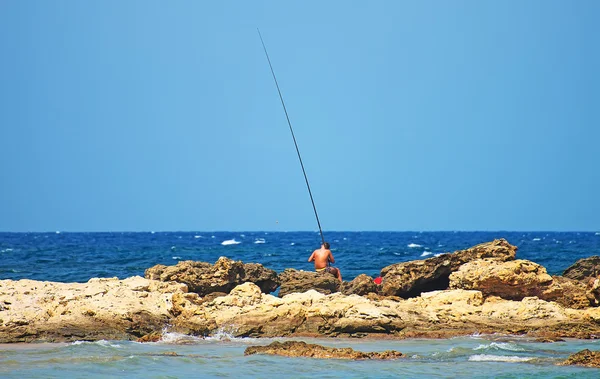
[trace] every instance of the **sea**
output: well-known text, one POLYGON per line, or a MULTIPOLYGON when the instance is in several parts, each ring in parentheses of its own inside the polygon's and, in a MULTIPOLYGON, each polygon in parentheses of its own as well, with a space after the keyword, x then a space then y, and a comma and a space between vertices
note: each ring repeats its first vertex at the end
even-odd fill
MULTIPOLYGON (((389 340, 330 338, 235 338, 225 331, 218 331, 210 337, 185 336, 164 329, 162 342, 140 343, 129 341, 79 341, 68 343, 0 344, 0 378, 224 378, 270 378, 274 377, 315 378, 600 378, 600 369, 556 365, 571 354, 584 349, 600 350, 599 341, 570 339, 552 343, 542 343, 522 336, 500 335, 474 335, 439 340, 425 339, 389 340), (279 357, 259 355, 244 356, 245 347, 293 339, 335 347, 350 347, 362 351, 396 350, 405 354, 405 358, 389 361, 353 361, 279 357)), ((85 282, 94 277, 127 277, 144 274, 144 270, 157 264, 172 265, 184 259, 214 263, 221 255, 248 263, 259 263, 278 272, 288 268, 311 270, 313 266, 307 262, 309 254, 321 244, 319 232, 159 232, 99 232, 81 233, 54 231, 46 233, 0 233, 0 279, 28 279, 63 282, 85 282)), ((362 273, 376 277, 384 267, 396 263, 422 259, 466 248, 503 237, 518 248, 517 258, 530 260, 543 265, 551 275, 559 275, 579 259, 600 254, 600 232, 354 232, 325 231, 325 239, 331 243, 332 252, 345 280, 350 280, 362 273)))

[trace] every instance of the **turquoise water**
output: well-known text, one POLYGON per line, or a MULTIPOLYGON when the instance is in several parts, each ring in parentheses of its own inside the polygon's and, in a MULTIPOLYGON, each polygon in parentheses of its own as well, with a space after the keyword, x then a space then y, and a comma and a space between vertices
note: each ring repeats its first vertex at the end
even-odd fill
POLYGON ((77 342, 66 344, 30 344, 0 345, 0 378, 99 378, 116 377, 139 378, 180 378, 195 377, 218 378, 226 377, 245 378, 266 378, 279 377, 302 378, 483 378, 600 378, 600 369, 555 365, 573 353, 584 349, 599 350, 600 341, 568 340, 564 342, 542 343, 519 337, 475 336, 438 340, 414 339, 410 340, 386 341, 346 339, 295 339, 335 347, 349 347, 363 351, 379 351, 391 349, 403 352, 407 358, 390 361, 357 361, 292 358, 260 355, 244 356, 245 347, 252 345, 262 345, 287 339, 233 339, 226 336, 204 339, 166 333, 164 342, 142 344, 126 341, 77 342), (160 355, 175 352, 178 356, 160 355))

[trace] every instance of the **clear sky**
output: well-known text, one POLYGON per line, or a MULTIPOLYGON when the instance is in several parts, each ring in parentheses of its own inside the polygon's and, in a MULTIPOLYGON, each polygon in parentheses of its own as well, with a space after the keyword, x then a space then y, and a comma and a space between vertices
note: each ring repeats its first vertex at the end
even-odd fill
POLYGON ((348 231, 393 230, 531 230, 600 231, 600 1, 190 1, 42 1, 1 0, 0 11, 0 231, 316 230, 316 223, 294 146, 256 29, 261 28, 290 115, 324 230, 348 231))

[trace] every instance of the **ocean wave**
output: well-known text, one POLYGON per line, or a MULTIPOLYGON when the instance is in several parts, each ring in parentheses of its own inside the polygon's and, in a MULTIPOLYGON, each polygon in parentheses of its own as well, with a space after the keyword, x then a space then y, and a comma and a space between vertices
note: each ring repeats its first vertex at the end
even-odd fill
POLYGON ((407 245, 407 247, 412 248, 418 248, 423 246, 418 244, 412 243, 411 243, 407 245))
POLYGON ((11 248, 5 248, 7 249, 0 250, 0 253, 10 252, 14 250, 11 248))
POLYGON ((200 235, 195 235, 194 238, 196 239, 203 238, 205 238, 200 235))
POLYGON ((438 253, 433 256, 438 257, 445 254, 446 253, 438 253))
POLYGON ((539 241, 542 239, 540 238, 533 238, 532 242, 533 241, 539 241))
POLYGON ((432 252, 426 251, 422 253, 421 256, 421 257, 425 257, 433 254, 432 252))
POLYGON ((178 256, 173 256, 172 259, 175 260, 181 260, 182 258, 178 256))
POLYGON ((85 345, 95 345, 105 347, 117 348, 121 348, 122 346, 121 345, 116 343, 111 343, 113 342, 105 340, 91 341, 78 341, 74 341, 74 342, 70 344, 74 346, 85 345))
POLYGON ((525 349, 513 343, 503 342, 492 342, 489 344, 482 344, 472 349, 475 350, 494 350, 499 351, 497 350, 510 351, 525 351, 525 349))
POLYGON ((469 356, 469 361, 484 362, 527 362, 532 360, 536 358, 531 357, 509 356, 496 355, 484 354, 480 354, 476 355, 469 356))
POLYGON ((266 240, 263 238, 258 238, 253 242, 256 244, 262 244, 266 243, 266 240))
POLYGON ((232 239, 230 240, 226 240, 221 243, 221 245, 225 246, 230 245, 236 245, 242 243, 239 241, 234 240, 236 239, 232 239))
POLYGON ((197 344, 202 341, 202 338, 184 334, 180 333, 162 331, 161 339, 156 343, 161 344, 189 345, 197 344))

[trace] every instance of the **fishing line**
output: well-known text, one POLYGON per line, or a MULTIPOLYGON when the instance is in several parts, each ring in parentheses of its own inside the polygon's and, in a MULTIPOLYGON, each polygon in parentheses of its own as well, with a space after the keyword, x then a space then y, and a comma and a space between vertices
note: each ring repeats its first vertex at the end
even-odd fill
POLYGON ((322 243, 325 243, 325 241, 317 211, 307 176, 300 153, 293 129, 289 117, 276 77, 264 42, 261 34, 259 29, 257 28, 258 33, 266 56, 268 61, 273 78, 275 82, 280 99, 284 110, 291 134, 293 138, 294 143, 305 180, 308 190, 315 215, 319 229, 320 235, 321 235, 322 243))

